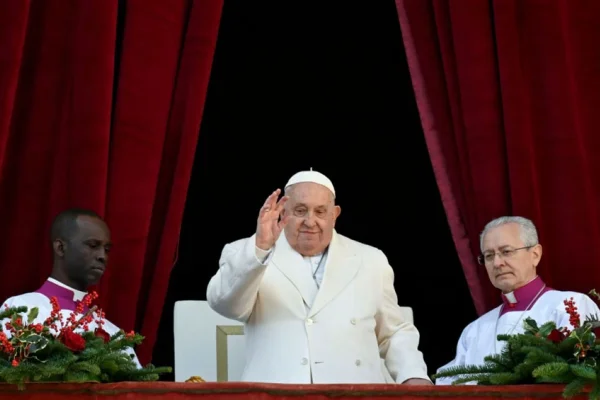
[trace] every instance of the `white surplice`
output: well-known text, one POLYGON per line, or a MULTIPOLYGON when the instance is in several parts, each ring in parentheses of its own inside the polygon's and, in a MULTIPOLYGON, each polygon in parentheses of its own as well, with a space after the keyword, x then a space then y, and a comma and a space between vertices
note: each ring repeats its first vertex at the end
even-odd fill
MULTIPOLYGON (((527 317, 535 320, 539 326, 549 321, 555 321, 557 328, 566 327, 570 330, 574 328, 569 322, 570 317, 565 308, 564 300, 573 298, 582 323, 588 315, 600 315, 600 310, 594 301, 587 295, 575 292, 551 290, 541 295, 528 311, 510 311, 499 317, 502 306, 493 309, 468 325, 463 331, 458 342, 455 359, 438 369, 437 373, 449 367, 472 365, 483 365, 485 356, 500 353, 506 342, 496 340, 498 334, 518 334, 524 332, 524 322, 527 317)), ((450 385, 457 377, 439 378, 434 382, 438 385, 450 385)))

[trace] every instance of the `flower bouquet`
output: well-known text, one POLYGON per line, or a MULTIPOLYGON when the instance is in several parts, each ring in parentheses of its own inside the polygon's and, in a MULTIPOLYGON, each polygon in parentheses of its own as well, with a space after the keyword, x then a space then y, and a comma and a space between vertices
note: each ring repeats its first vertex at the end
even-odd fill
MULTIPOLYGON (((582 393, 586 386, 591 386, 590 399, 600 399, 600 322, 597 315, 589 316, 582 322, 575 303, 572 298, 564 301, 566 311, 570 316, 570 322, 574 329, 570 330, 565 327, 558 327, 551 321, 539 326, 535 320, 528 318, 524 320, 525 332, 521 334, 507 335, 498 335, 498 340, 505 341, 506 345, 501 353, 485 357, 484 365, 478 365, 450 367, 434 375, 434 379, 442 377, 458 377, 453 384, 461 384, 472 382, 482 385, 503 385, 549 383, 564 384, 563 397, 569 398, 582 393)), ((600 299, 600 294, 593 290, 588 294, 593 298, 600 299)))
POLYGON ((56 298, 51 298, 52 314, 40 323, 35 322, 39 315, 39 308, 13 307, 0 311, 0 321, 8 320, 4 324, 0 324, 0 382, 17 384, 22 388, 24 383, 37 382, 88 382, 153 381, 158 380, 160 374, 171 372, 171 367, 157 368, 150 364, 141 369, 134 359, 132 348, 142 343, 144 338, 135 332, 126 333, 122 330, 111 336, 103 329, 105 314, 96 306, 90 307, 92 302, 99 296, 93 291, 79 302, 76 309, 66 319, 62 312, 56 298), (88 326, 93 323, 97 327, 93 330, 88 326))

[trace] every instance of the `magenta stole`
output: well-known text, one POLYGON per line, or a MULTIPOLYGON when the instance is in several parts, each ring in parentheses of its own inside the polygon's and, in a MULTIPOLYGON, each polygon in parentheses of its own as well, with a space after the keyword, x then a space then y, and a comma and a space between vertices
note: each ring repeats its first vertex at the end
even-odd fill
MULTIPOLYGON (((64 310, 74 311, 79 303, 79 301, 74 301, 74 292, 68 289, 55 284, 52 282, 47 280, 36 292, 41 294, 45 296, 49 299, 53 297, 56 297, 58 301, 59 307, 64 310)), ((84 305, 83 311, 86 312, 88 311, 88 307, 84 305)))

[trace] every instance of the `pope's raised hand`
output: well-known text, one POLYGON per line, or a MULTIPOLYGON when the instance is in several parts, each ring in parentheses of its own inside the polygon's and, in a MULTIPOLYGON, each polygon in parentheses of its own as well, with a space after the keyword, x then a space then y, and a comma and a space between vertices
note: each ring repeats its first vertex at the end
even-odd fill
POLYGON ((266 250, 270 250, 274 245, 286 224, 289 216, 282 217, 283 208, 289 197, 283 196, 280 200, 279 197, 281 190, 277 188, 266 200, 263 206, 260 210, 257 223, 256 240, 256 246, 261 249, 266 250))

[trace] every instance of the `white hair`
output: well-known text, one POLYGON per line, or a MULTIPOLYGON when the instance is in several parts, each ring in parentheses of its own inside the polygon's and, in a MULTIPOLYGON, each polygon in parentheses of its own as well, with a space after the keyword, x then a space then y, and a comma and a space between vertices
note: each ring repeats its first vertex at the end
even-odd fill
POLYGON ((480 248, 483 253, 483 240, 486 233, 490 230, 497 227, 508 224, 513 223, 517 224, 519 227, 521 239, 525 246, 530 247, 538 244, 538 234, 535 226, 533 222, 526 218, 518 216, 504 216, 495 219, 487 223, 480 235, 480 248))

